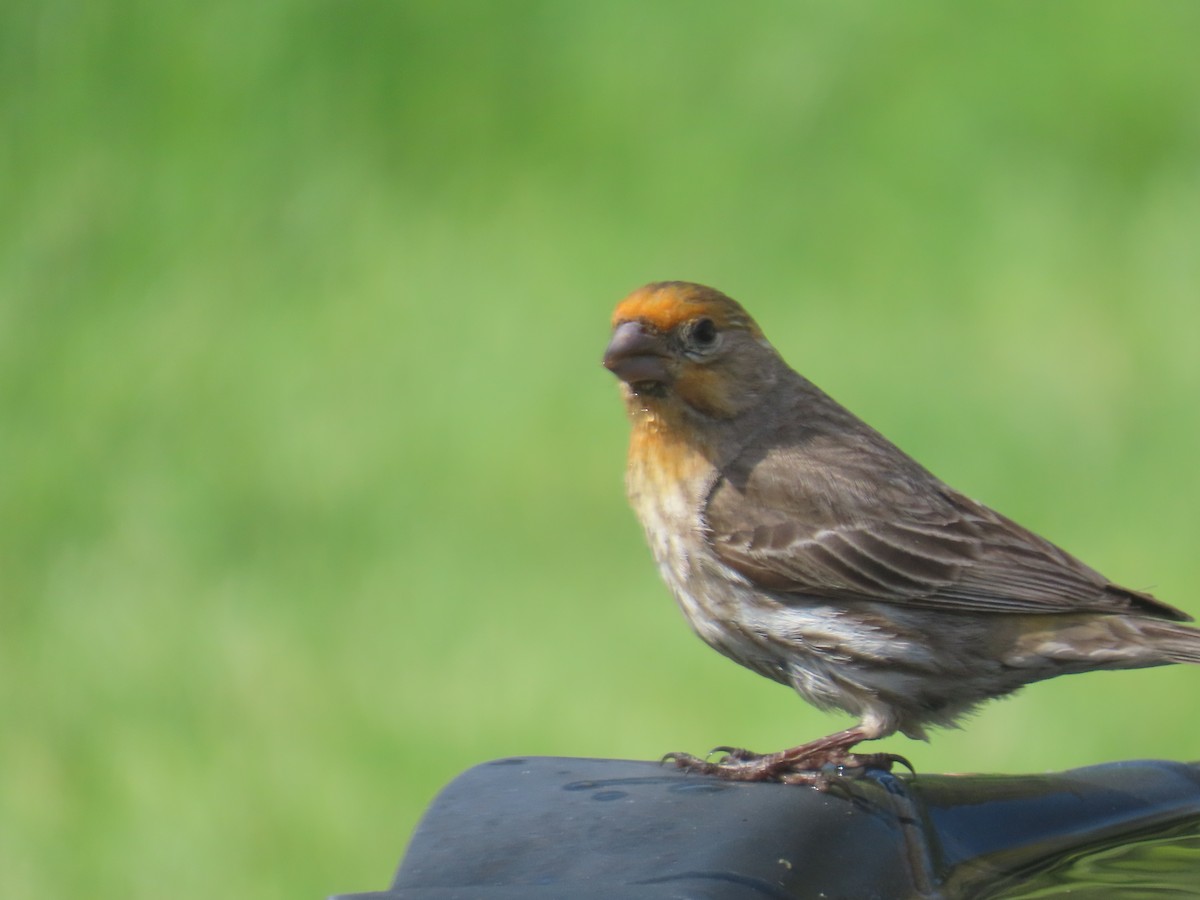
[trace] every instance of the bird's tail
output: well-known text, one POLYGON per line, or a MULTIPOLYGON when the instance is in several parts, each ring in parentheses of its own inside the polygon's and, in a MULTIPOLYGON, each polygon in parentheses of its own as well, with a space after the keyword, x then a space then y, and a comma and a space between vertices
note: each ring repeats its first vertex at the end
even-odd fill
POLYGON ((1170 662, 1200 664, 1200 630, 1173 622, 1138 619, 1139 630, 1144 638, 1170 662))

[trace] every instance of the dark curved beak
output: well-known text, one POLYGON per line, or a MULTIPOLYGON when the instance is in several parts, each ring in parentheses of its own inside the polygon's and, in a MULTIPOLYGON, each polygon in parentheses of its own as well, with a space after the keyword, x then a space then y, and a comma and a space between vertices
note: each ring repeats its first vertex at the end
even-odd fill
POLYGON ((638 321, 627 321, 617 326, 604 355, 603 365, 623 381, 631 385, 650 383, 662 384, 671 380, 667 367, 668 355, 661 336, 648 330, 638 321))

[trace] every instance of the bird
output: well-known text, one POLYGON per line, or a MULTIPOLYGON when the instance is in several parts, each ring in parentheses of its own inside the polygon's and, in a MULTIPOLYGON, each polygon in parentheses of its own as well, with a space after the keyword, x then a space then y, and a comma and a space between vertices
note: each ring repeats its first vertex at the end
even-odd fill
POLYGON ((712 648, 757 673, 789 687, 822 710, 841 710, 858 720, 851 728, 771 754, 720 746, 704 758, 673 752, 663 758, 682 769, 734 780, 825 785, 831 772, 842 775, 909 762, 896 754, 852 752, 860 743, 896 734, 927 741, 929 727, 952 727, 983 703, 1060 674, 1200 662, 1200 632, 1182 624, 1192 617, 1147 593, 1119 586, 1059 547, 948 485, 789 366, 740 304, 714 288, 683 281, 662 281, 639 288, 617 304, 602 364, 618 378, 631 431, 625 478, 628 498, 643 528, 659 572, 695 633, 712 648))

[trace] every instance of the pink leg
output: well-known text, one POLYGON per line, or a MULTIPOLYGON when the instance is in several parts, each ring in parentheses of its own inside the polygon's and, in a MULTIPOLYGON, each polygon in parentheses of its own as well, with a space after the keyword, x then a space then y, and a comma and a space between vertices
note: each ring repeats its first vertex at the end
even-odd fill
POLYGON ((832 770, 877 768, 889 771, 896 762, 912 768, 903 757, 889 753, 853 754, 848 751, 862 741, 880 737, 876 730, 859 725, 792 748, 769 754, 757 754, 741 748, 719 747, 713 751, 725 754, 717 763, 682 753, 670 753, 663 758, 688 771, 711 775, 728 780, 820 784, 827 783, 832 770))

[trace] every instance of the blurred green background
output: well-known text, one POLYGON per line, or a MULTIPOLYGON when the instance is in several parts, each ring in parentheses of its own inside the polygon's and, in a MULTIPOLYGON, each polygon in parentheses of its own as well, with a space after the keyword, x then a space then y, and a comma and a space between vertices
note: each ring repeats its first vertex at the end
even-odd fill
MULTIPOLYGON (((626 427, 613 380, 599 365, 613 304, 640 283, 672 277, 711 283, 743 301, 793 364, 953 484, 1052 538, 1117 580, 1200 614, 1196 461, 1200 388, 1200 5, 1183 3, 882 4, 215 2, 200 4, 17 2, 0 8, 0 847, 0 895, 13 896, 304 898, 384 887, 422 808, 462 768, 507 754, 655 758, 727 742, 773 750, 847 725, 716 655, 691 635, 657 577, 621 488, 626 427)), ((1036 686, 924 746, 899 738, 884 744, 927 771, 1041 771, 1130 757, 1200 758, 1199 671, 1178 668, 1071 678, 1036 686)))

